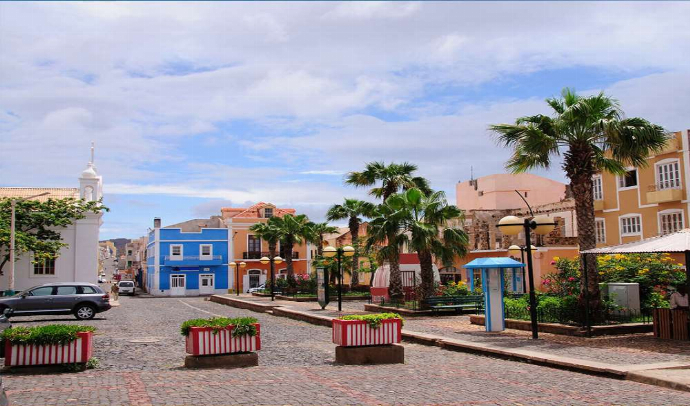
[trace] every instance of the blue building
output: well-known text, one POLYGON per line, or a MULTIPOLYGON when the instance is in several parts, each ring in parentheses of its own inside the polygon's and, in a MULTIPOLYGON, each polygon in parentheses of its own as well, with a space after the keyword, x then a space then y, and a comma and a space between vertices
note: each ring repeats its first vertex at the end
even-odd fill
POLYGON ((228 229, 224 228, 219 217, 205 220, 193 220, 164 228, 160 228, 160 219, 154 219, 154 229, 149 232, 147 248, 147 269, 146 284, 148 292, 157 296, 194 296, 227 293, 230 285, 229 276, 228 255, 230 242, 228 229))

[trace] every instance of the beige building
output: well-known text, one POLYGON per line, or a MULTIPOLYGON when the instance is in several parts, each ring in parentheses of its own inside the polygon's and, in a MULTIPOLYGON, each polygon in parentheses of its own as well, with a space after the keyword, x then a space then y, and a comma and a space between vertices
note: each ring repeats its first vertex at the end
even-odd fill
POLYGON ((594 177, 593 189, 595 208, 597 246, 615 245, 673 232, 677 231, 687 226, 688 206, 688 190, 690 186, 690 174, 688 129, 670 134, 671 138, 662 152, 648 158, 648 166, 640 168, 629 167, 626 176, 619 176, 608 173, 601 173, 594 177))

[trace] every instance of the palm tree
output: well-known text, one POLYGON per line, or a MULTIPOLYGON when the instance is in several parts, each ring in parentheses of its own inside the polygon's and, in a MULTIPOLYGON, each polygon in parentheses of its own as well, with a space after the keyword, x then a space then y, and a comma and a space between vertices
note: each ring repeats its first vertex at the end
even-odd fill
MULTIPOLYGON (((264 223, 257 223, 251 226, 249 230, 255 233, 256 236, 267 242, 270 258, 275 258, 277 249, 277 244, 281 237, 280 229, 270 220, 274 219, 269 217, 269 221, 264 223)), ((270 261, 270 269, 271 275, 275 275, 275 266, 273 261, 270 261)))
POLYGON ((418 188, 426 193, 430 190, 428 182, 425 178, 413 176, 413 173, 418 169, 416 165, 405 162, 401 164, 392 163, 386 166, 384 162, 372 162, 366 164, 364 171, 358 172, 350 172, 346 178, 346 184, 362 187, 374 186, 379 180, 382 186, 371 188, 370 194, 385 201, 391 195, 401 190, 405 190, 414 187, 418 188))
POLYGON ((309 223, 309 241, 317 246, 317 256, 320 257, 322 256, 324 241, 324 234, 330 234, 338 232, 338 227, 328 225, 325 221, 321 223, 309 223))
POLYGON ((387 202, 396 210, 401 210, 405 212, 405 229, 410 232, 410 236, 405 235, 409 248, 416 251, 420 262, 421 274, 421 301, 435 294, 433 266, 434 258, 440 259, 445 266, 451 266, 456 255, 462 257, 467 254, 468 236, 464 230, 445 226, 453 220, 459 221, 461 225, 464 218, 463 212, 454 205, 448 205, 444 192, 436 192, 426 195, 418 189, 412 188, 403 193, 391 196, 387 202))
MULTIPOLYGON (((647 165, 647 157, 662 149, 667 141, 664 129, 641 118, 625 118, 617 100, 607 96, 603 92, 592 96, 579 96, 572 89, 564 88, 561 98, 550 98, 545 101, 553 110, 552 116, 538 115, 517 118, 515 124, 501 124, 489 126, 497 135, 500 143, 513 149, 513 154, 507 163, 507 168, 517 173, 536 168, 550 168, 553 157, 563 155, 562 167, 569 179, 576 205, 576 216, 578 227, 579 250, 591 249, 596 247, 592 176, 597 172, 604 171, 621 175, 625 174, 627 165, 642 167, 647 165)), ((583 310, 587 291, 595 317, 599 317, 601 306, 599 287, 599 279, 594 258, 588 258, 585 271, 588 277, 588 286, 581 286, 580 305, 583 310)))
MULTIPOLYGON (((372 162, 366 164, 364 171, 358 172, 350 172, 347 176, 345 183, 359 187, 375 186, 380 180, 381 186, 371 188, 369 194, 381 199, 385 202, 388 197, 402 190, 406 190, 415 187, 427 194, 430 190, 428 182, 425 178, 413 176, 414 172, 418 169, 416 165, 406 162, 400 164, 392 163, 387 165, 383 162, 372 162)), ((399 268, 399 258, 393 258, 383 254, 382 258, 387 257, 389 262, 390 272, 389 295, 398 297, 402 297, 402 281, 399 268)), ((391 242, 388 245, 390 251, 395 245, 395 241, 398 236, 392 231, 395 227, 391 227, 391 235, 388 236, 391 242)))
POLYGON ((293 248, 294 244, 302 244, 304 240, 310 240, 310 234, 309 219, 305 214, 297 215, 286 214, 282 217, 270 217, 269 222, 277 228, 285 257, 286 266, 289 280, 293 278, 294 272, 292 258, 293 248))
POLYGON ((371 203, 355 199, 345 199, 343 203, 334 205, 328 210, 326 217, 328 221, 335 221, 344 219, 348 219, 348 225, 352 240, 352 244, 355 249, 354 258, 352 265, 351 278, 351 285, 359 285, 359 279, 358 271, 359 265, 359 230, 362 220, 361 216, 369 216, 374 210, 375 205, 371 203))
POLYGON ((367 234, 366 249, 369 250, 376 246, 381 246, 376 253, 377 261, 380 263, 388 262, 390 272, 389 280, 389 296, 395 300, 399 300, 403 298, 402 282, 399 263, 400 257, 400 249, 405 242, 404 227, 405 213, 401 210, 397 210, 390 206, 387 201, 377 206, 368 225, 367 234))

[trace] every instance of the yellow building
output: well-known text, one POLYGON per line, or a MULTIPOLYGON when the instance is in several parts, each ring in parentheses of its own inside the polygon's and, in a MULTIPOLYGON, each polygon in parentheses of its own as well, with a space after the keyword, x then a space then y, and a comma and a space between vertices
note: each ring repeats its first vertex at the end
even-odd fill
POLYGON ((688 129, 673 133, 665 148, 658 155, 648 157, 648 166, 641 168, 628 167, 627 175, 621 176, 606 173, 597 174, 593 179, 593 188, 595 212, 595 225, 597 246, 615 245, 674 232, 686 227, 688 212, 688 191, 690 187, 690 173, 688 129))

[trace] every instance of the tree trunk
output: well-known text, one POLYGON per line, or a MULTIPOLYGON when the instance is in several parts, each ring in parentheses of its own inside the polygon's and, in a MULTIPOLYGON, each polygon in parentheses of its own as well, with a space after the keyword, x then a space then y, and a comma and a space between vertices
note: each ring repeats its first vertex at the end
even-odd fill
MULTIPOLYGON (((594 213, 592 177, 594 173, 592 161, 592 149, 588 146, 571 146, 570 150, 565 157, 564 169, 571 181, 571 186, 575 202, 577 225, 578 243, 580 251, 596 248, 595 219, 594 213)), ((603 315, 598 273, 595 255, 588 254, 586 270, 581 268, 581 292, 578 300, 581 320, 583 320, 588 306, 591 315, 590 319, 593 323, 601 321, 603 315), (588 286, 585 286, 584 272, 587 272, 588 286), (589 306, 586 305, 589 300, 589 306)))
POLYGON ((417 252, 420 263, 421 273, 421 282, 420 297, 418 299, 421 301, 433 296, 435 292, 434 285, 433 259, 430 251, 426 250, 417 252))
POLYGON ((287 271, 287 277, 289 278, 293 277, 294 273, 292 258, 294 242, 292 238, 288 236, 285 243, 285 250, 284 250, 286 258, 285 259, 287 271))
POLYGON ((323 234, 320 234, 319 237, 319 244, 317 248, 317 255, 318 257, 322 257, 323 247, 323 243, 324 239, 323 238, 323 234))
MULTIPOLYGON (((394 254, 388 258, 389 266, 389 296, 394 300, 402 300, 404 296, 402 286, 401 271, 400 273, 399 259, 400 259, 398 250, 396 249, 394 254)), ((395 235, 389 235, 388 242, 395 241, 395 235)))
MULTIPOLYGON (((270 280, 273 291, 274 290, 276 289, 272 286, 275 281, 276 276, 275 273, 275 265, 273 261, 269 261, 270 266, 268 278, 270 280), (273 275, 273 278, 271 278, 271 275, 273 275)), ((276 254, 277 242, 269 242, 268 244, 269 254, 269 258, 271 259, 276 257, 276 254)))
POLYGON ((350 285, 355 286, 359 284, 359 277, 358 273, 359 265, 359 235, 359 220, 355 217, 350 217, 349 222, 349 228, 351 235, 352 240, 352 244, 355 250, 352 260, 351 278, 350 285))

